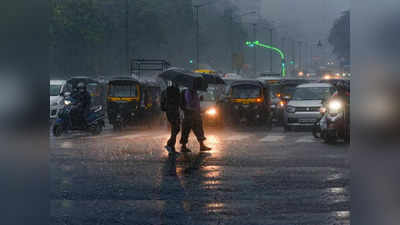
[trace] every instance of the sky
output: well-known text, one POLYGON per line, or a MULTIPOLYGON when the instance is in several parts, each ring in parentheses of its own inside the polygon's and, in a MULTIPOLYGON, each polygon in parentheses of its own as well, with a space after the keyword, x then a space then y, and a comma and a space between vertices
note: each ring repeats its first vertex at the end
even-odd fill
MULTIPOLYGON (((328 36, 329 30, 334 22, 341 14, 345 10, 350 9, 350 0, 261 0, 261 5, 260 14, 264 17, 275 22, 275 23, 282 32, 288 32, 300 39, 315 40, 326 40, 328 36)), ((250 2, 255 0, 247 0, 250 2)))

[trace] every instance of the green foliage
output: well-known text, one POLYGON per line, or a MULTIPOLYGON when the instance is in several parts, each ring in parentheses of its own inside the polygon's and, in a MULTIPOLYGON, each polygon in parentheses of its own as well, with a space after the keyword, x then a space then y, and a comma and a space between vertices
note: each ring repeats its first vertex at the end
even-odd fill
POLYGON ((50 33, 54 42, 60 40, 67 42, 83 42, 86 44, 93 44, 103 40, 106 27, 108 26, 106 18, 95 6, 95 0, 64 0, 62 1, 53 1, 52 20, 50 27, 50 33))
POLYGON ((329 43, 333 46, 333 52, 336 56, 344 61, 344 62, 349 63, 350 61, 350 11, 345 11, 341 16, 341 17, 336 20, 333 26, 330 31, 329 40, 328 38, 329 43))

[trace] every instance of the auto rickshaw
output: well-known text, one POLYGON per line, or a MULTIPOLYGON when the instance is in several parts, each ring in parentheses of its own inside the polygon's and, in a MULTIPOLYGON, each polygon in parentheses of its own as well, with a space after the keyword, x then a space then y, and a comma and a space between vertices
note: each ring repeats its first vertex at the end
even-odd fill
POLYGON ((149 126, 156 123, 157 122, 161 123, 161 118, 162 114, 161 107, 161 84, 158 82, 154 80, 149 80, 141 82, 142 91, 143 95, 143 100, 141 106, 141 119, 149 126))
POLYGON ((143 98, 143 88, 140 82, 134 78, 128 77, 117 77, 111 79, 108 84, 107 105, 107 112, 109 121, 113 126, 114 130, 120 130, 130 124, 134 122, 140 116, 141 112, 141 106, 144 101, 143 98))
POLYGON ((260 82, 256 80, 240 80, 232 83, 228 89, 227 97, 225 97, 223 107, 225 118, 232 123, 260 124, 268 125, 266 126, 271 127, 270 104, 270 95, 269 86, 260 82))

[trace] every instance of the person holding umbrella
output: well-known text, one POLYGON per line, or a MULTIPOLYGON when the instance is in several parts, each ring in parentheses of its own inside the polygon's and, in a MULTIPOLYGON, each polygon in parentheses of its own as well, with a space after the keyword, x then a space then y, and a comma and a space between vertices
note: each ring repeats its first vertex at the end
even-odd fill
POLYGON ((161 106, 162 110, 166 112, 167 119, 171 126, 171 134, 166 146, 165 145, 166 150, 170 153, 176 153, 175 146, 176 142, 176 138, 180 130, 180 114, 179 110, 180 102, 180 92, 178 87, 176 83, 169 81, 170 85, 167 88, 167 89, 162 92, 161 97, 161 106))
POLYGON ((181 96, 181 107, 184 112, 184 118, 182 124, 182 134, 180 142, 182 145, 181 152, 191 152, 191 150, 187 148, 188 138, 192 129, 200 145, 200 151, 208 151, 212 149, 204 144, 205 139, 202 121, 200 105, 200 99, 197 92, 201 85, 199 82, 194 82, 192 86, 184 91, 181 96))

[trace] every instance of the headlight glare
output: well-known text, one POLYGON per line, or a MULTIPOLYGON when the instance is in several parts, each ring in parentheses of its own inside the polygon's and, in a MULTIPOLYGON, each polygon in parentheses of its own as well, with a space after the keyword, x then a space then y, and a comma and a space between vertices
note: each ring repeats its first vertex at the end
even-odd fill
POLYGON ((341 102, 337 101, 333 101, 329 103, 329 110, 335 112, 336 112, 341 109, 342 105, 341 102))
POLYGON ((71 104, 71 101, 69 100, 64 100, 64 104, 67 105, 71 104))
POLYGON ((211 108, 207 110, 206 113, 207 115, 214 116, 218 113, 217 112, 215 108, 211 108))

